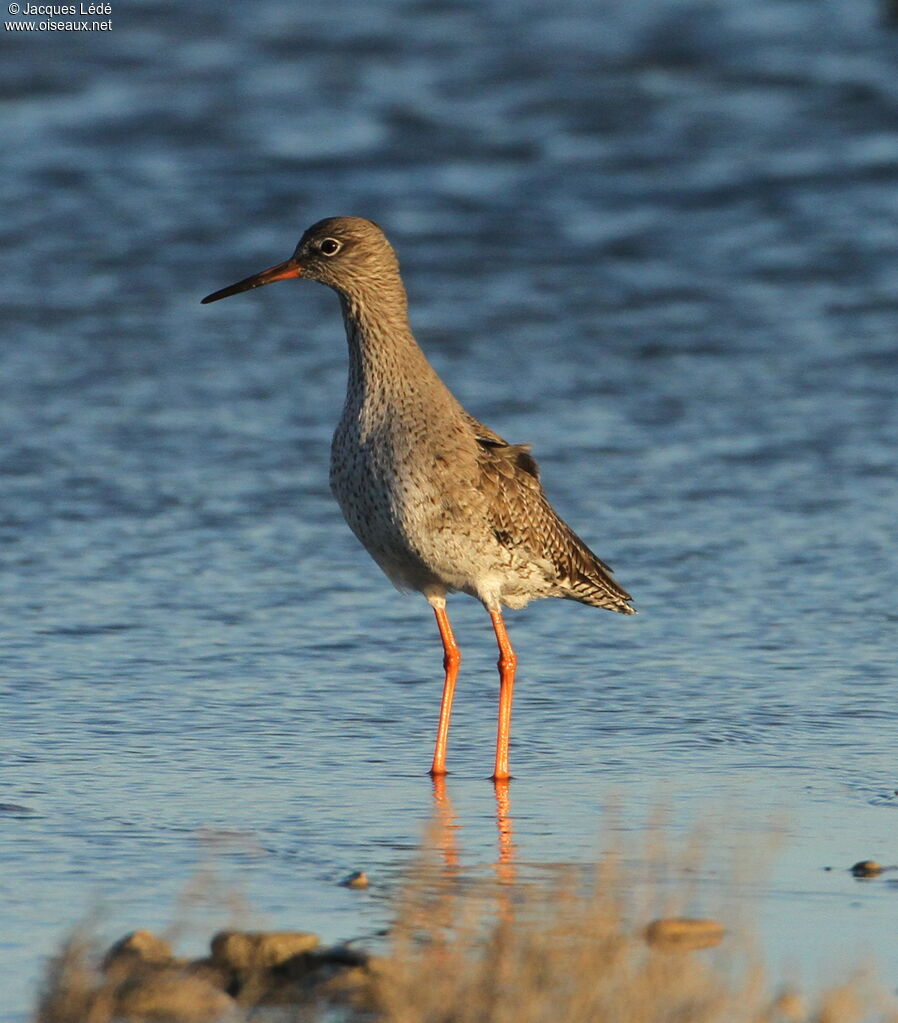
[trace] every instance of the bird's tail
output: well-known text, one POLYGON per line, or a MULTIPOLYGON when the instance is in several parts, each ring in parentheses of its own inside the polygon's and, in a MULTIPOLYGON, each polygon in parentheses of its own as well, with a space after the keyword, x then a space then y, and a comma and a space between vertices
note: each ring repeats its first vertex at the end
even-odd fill
POLYGON ((630 594, 612 578, 613 570, 593 553, 580 538, 573 534, 578 548, 576 562, 565 584, 563 596, 567 599, 629 615, 636 613, 630 594))
POLYGON ((585 577, 581 580, 573 581, 569 586, 563 596, 568 599, 629 615, 637 613, 632 604, 632 599, 626 591, 612 581, 610 585, 606 577, 601 581, 591 577, 585 577))

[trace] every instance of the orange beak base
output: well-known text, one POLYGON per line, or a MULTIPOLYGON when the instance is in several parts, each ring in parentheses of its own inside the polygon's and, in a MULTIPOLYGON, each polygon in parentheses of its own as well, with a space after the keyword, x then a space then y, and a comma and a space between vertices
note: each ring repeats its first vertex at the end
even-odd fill
POLYGON ((202 299, 202 304, 207 304, 243 292, 278 281, 302 277, 302 266, 293 258, 288 260, 211 294, 202 299))

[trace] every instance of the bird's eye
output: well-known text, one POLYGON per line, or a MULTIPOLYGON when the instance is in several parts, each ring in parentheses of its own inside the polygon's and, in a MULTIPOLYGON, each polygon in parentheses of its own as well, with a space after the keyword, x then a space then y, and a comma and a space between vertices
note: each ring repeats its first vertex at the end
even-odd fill
POLYGON ((326 238, 318 246, 320 252, 326 256, 334 256, 342 247, 342 243, 334 238, 326 238))

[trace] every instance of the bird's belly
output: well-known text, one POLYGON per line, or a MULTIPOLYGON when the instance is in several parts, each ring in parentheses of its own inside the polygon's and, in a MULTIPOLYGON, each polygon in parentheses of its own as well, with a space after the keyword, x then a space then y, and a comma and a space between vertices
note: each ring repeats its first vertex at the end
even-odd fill
POLYGON ((464 451, 384 443, 382 434, 379 443, 369 444, 361 439, 355 418, 340 423, 333 440, 330 478, 331 488, 350 528, 396 587, 432 593, 463 591, 493 606, 521 607, 535 597, 552 595, 552 566, 519 549, 509 549, 493 526, 488 495, 482 491, 475 457, 466 458, 464 451))
POLYGON ((339 465, 332 467, 331 486, 347 523, 378 565, 398 588, 428 593, 465 592, 491 606, 522 607, 536 597, 551 595, 552 587, 548 580, 550 566, 519 557, 502 546, 475 504, 459 511, 441 492, 428 485, 420 485, 405 476, 400 482, 356 465, 348 472, 339 465))
MULTIPOLYGON (((401 588, 427 591, 432 589, 471 590, 472 580, 484 558, 478 538, 489 532, 475 503, 461 509, 453 501, 456 479, 447 479, 427 461, 416 461, 405 454, 399 459, 386 458, 382 449, 373 454, 362 445, 348 444, 338 431, 333 445, 330 477, 331 489, 349 526, 374 559, 395 584, 401 588)), ((484 543, 492 537, 483 536, 484 543)))
POLYGON ((405 466, 402 476, 381 458, 373 457, 362 447, 354 448, 338 444, 335 438, 330 477, 331 489, 350 528, 389 578, 400 588, 425 589, 435 582, 434 576, 419 548, 417 531, 414 527, 416 512, 424 507, 426 499, 420 492, 420 486, 405 466))

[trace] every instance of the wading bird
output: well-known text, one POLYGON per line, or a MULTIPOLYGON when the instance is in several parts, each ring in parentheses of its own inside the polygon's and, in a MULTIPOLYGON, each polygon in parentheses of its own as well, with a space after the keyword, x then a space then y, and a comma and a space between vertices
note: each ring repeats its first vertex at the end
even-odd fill
POLYGON ((521 608, 534 598, 560 597, 626 614, 634 614, 629 594, 613 580, 610 570, 558 516, 546 498, 529 445, 512 445, 465 411, 431 366, 409 328, 406 296, 395 252, 378 226, 363 218, 339 217, 321 220, 305 232, 290 259, 203 298, 204 304, 275 282, 300 277, 326 284, 339 295, 349 350, 347 398, 332 443, 330 483, 347 523, 395 586, 421 592, 434 610, 444 652, 445 679, 431 775, 445 775, 447 739, 460 655, 446 612, 446 594, 458 590, 480 599, 490 616, 498 643, 500 688, 494 781, 510 778, 508 749, 516 658, 503 621, 501 607, 521 608))

